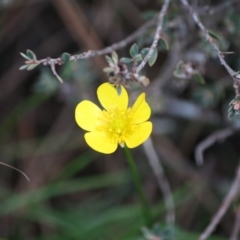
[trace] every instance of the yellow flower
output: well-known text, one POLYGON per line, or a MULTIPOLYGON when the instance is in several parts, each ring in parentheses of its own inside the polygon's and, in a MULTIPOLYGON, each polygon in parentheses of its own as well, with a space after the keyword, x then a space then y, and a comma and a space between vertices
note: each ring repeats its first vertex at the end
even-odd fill
POLYGON ((148 139, 152 131, 152 123, 148 120, 152 111, 145 100, 145 93, 142 93, 137 99, 132 108, 128 108, 128 94, 124 87, 121 86, 121 94, 118 94, 115 88, 110 83, 105 83, 100 85, 97 91, 98 98, 104 110, 102 110, 96 105, 90 101, 86 100, 83 101, 78 104, 75 111, 75 118, 78 125, 85 130, 88 131, 84 136, 87 143, 90 147, 99 152, 107 154, 113 153, 117 149, 118 143, 122 148, 126 144, 128 148, 133 148, 138 146, 148 139))

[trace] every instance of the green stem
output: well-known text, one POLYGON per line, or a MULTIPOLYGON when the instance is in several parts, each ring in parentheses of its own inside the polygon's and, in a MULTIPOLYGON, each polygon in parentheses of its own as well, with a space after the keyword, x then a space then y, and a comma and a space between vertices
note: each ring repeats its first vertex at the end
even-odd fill
POLYGON ((133 158, 129 149, 125 146, 124 148, 127 162, 130 168, 131 172, 134 182, 138 195, 139 198, 142 206, 142 210, 143 216, 145 220, 145 224, 148 226, 150 226, 152 222, 152 216, 151 218, 149 207, 143 190, 141 181, 140 176, 139 174, 133 158))

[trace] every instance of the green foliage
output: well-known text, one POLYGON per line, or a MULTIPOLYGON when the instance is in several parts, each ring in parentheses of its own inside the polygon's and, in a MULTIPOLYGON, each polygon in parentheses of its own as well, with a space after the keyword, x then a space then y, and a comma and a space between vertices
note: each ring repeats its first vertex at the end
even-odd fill
POLYGON ((114 64, 118 64, 118 55, 114 50, 112 53, 112 59, 114 63, 114 64))
POLYGON ((27 51, 27 55, 30 60, 36 60, 36 56, 33 51, 32 51, 28 49, 27 51))
POLYGON ((143 48, 140 52, 143 57, 145 57, 148 53, 150 48, 143 48))
POLYGON ((153 53, 148 61, 149 66, 154 66, 152 65, 156 62, 158 55, 158 51, 156 47, 153 51, 153 53))
POLYGON ((233 118, 237 119, 235 118, 239 119, 240 115, 240 96, 236 96, 229 104, 228 114, 228 118, 231 119, 235 119, 233 118))
MULTIPOLYGON (((39 65, 37 64, 31 64, 27 67, 27 71, 28 69, 29 71, 33 69, 39 65)), ((20 70, 22 70, 21 68, 20 70)))
POLYGON ((131 63, 134 61, 130 58, 124 57, 120 59, 120 62, 127 64, 131 63))
POLYGON ((116 89, 119 96, 121 95, 122 91, 122 90, 121 86, 117 85, 119 86, 116 86, 116 89))
POLYGON ((219 37, 216 33, 215 33, 212 31, 208 30, 208 34, 214 39, 220 41, 221 41, 220 35, 219 37))
POLYGON ((130 56, 134 58, 136 54, 137 55, 139 51, 139 48, 137 44, 135 42, 131 47, 129 52, 130 54, 130 56))
POLYGON ((201 84, 205 84, 205 80, 201 74, 195 74, 194 73, 193 78, 196 82, 201 84))
POLYGON ((167 39, 161 38, 160 37, 159 44, 159 49, 163 49, 167 51, 169 50, 169 45, 167 41, 165 40, 167 39))
POLYGON ((65 54, 64 52, 61 56, 61 60, 62 58, 63 63, 67 63, 70 59, 71 55, 70 54, 65 52, 65 54))

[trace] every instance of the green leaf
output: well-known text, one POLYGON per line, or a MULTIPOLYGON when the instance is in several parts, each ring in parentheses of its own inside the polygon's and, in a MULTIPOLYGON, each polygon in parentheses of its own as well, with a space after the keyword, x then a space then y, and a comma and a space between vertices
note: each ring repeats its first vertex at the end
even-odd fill
POLYGON ((135 43, 131 46, 130 51, 130 56, 133 57, 138 54, 139 48, 137 44, 135 43))
POLYGON ((163 38, 160 38, 159 43, 160 48, 165 50, 168 51, 169 50, 169 46, 167 41, 163 38))
POLYGON ((106 55, 105 57, 106 61, 110 64, 108 65, 113 65, 114 63, 111 57, 110 57, 106 55))
POLYGON ((32 60, 36 60, 36 55, 35 55, 33 51, 32 53, 32 51, 28 49, 27 52, 27 56, 32 60))
POLYGON ((130 58, 129 58, 124 57, 120 59, 120 62, 127 64, 132 62, 133 60, 130 58))
POLYGON ((158 50, 155 48, 152 54, 152 55, 148 61, 149 66, 153 66, 153 65, 157 59, 158 55, 158 50))
POLYGON ((109 73, 114 71, 114 69, 110 67, 107 67, 103 69, 104 72, 109 73))
POLYGON ((122 92, 122 88, 121 85, 117 85, 119 86, 116 86, 116 90, 119 97, 120 96, 122 92))
POLYGON ((118 55, 114 50, 112 53, 112 59, 115 64, 119 63, 118 62, 118 55))
POLYGON ((201 84, 205 84, 205 80, 201 74, 194 74, 193 77, 193 79, 197 82, 201 84))
POLYGON ((28 66, 27 69, 29 71, 33 69, 39 65, 37 64, 32 64, 28 66))
POLYGON ((23 53, 20 53, 21 56, 28 60, 31 60, 28 56, 23 53))
POLYGON ((64 52, 61 56, 62 61, 65 63, 67 63, 70 59, 71 55, 68 53, 64 52))
POLYGON ((232 111, 228 113, 228 117, 230 120, 234 118, 235 113, 236 112, 232 111))
POLYGON ((143 58, 148 54, 150 48, 143 48, 140 52, 143 58))
POLYGON ((188 77, 185 73, 179 70, 174 70, 173 75, 177 78, 184 79, 185 81, 188 77))
POLYGON ((136 56, 135 54, 134 60, 137 62, 142 61, 142 59, 143 59, 141 54, 137 54, 136 56))
POLYGON ((28 68, 29 65, 22 65, 19 69, 19 70, 23 70, 27 68, 28 68))
POLYGON ((208 34, 213 38, 220 41, 221 39, 217 34, 209 30, 208 29, 208 34))

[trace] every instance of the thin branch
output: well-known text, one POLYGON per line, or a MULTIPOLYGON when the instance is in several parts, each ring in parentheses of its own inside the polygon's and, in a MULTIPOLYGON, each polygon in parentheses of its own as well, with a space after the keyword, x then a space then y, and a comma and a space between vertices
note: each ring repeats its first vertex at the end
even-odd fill
MULTIPOLYGON (((236 80, 236 78, 235 77, 237 73, 230 67, 224 59, 223 57, 223 53, 222 53, 217 45, 214 41, 214 39, 210 36, 208 31, 202 23, 199 18, 197 14, 189 4, 187 0, 180 0, 185 7, 187 8, 193 19, 198 26, 201 30, 206 38, 206 39, 211 45, 216 52, 221 63, 225 68, 229 74, 232 78, 235 84, 236 80)), ((238 95, 238 86, 234 85, 234 87, 236 91, 236 95, 238 95)))
POLYGON ((153 171, 157 179, 158 184, 160 189, 161 189, 163 196, 167 212, 166 220, 168 224, 174 224, 175 220, 175 208, 170 186, 166 177, 158 156, 153 146, 152 142, 151 137, 146 141, 144 142, 143 147, 153 171))
POLYGON ((239 0, 228 0, 228 1, 221 3, 220 4, 215 6, 215 7, 210 8, 209 6, 203 7, 199 12, 199 14, 207 14, 205 13, 212 15, 218 12, 226 9, 226 8, 231 6, 236 3, 239 3, 239 0))
MULTIPOLYGON (((85 59, 90 58, 96 56, 108 54, 114 51, 125 47, 130 43, 134 41, 135 39, 141 35, 146 31, 152 26, 155 24, 156 20, 156 18, 153 18, 147 22, 137 30, 127 37, 121 41, 113 44, 113 45, 107 47, 100 50, 95 50, 97 51, 90 50, 81 54, 73 55, 70 57, 69 61, 76 61, 80 59, 85 59)), ((60 60, 60 58, 49 58, 48 56, 48 58, 40 60, 39 61, 45 65, 58 64, 59 64, 60 60)))
POLYGON ((19 172, 24 175, 25 178, 29 181, 30 181, 26 174, 20 170, 5 163, 1 162, 0 163, 0 164, 6 166, 15 170, 19 172))
POLYGON ((136 69, 136 73, 139 73, 143 68, 151 57, 154 51, 157 46, 158 42, 160 38, 160 36, 162 29, 164 16, 166 15, 167 10, 170 3, 170 0, 165 0, 164 4, 159 14, 158 19, 157 27, 153 42, 148 53, 136 69))
POLYGON ((210 223, 203 233, 201 235, 199 239, 200 240, 206 240, 212 233, 215 229, 218 224, 228 209, 234 198, 239 194, 240 186, 240 165, 239 163, 237 170, 235 179, 228 193, 224 199, 217 213, 215 214, 210 223))
POLYGON ((52 63, 50 66, 51 66, 51 69, 53 73, 57 78, 60 82, 61 83, 63 83, 63 81, 59 75, 57 73, 55 69, 55 64, 52 63))
POLYGON ((237 240, 239 239, 240 227, 240 208, 239 206, 236 214, 236 217, 233 229, 230 240, 237 240))
POLYGON ((196 163, 199 165, 202 165, 203 163, 203 155, 204 151, 218 141, 222 141, 233 134, 236 130, 238 128, 233 128, 231 125, 231 127, 224 128, 226 129, 216 131, 209 136, 197 145, 195 152, 196 163))

